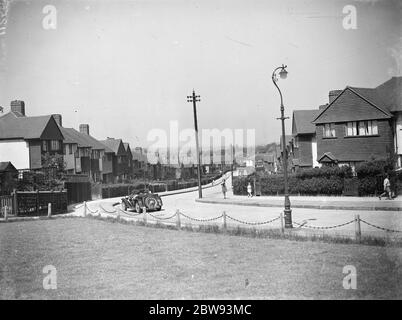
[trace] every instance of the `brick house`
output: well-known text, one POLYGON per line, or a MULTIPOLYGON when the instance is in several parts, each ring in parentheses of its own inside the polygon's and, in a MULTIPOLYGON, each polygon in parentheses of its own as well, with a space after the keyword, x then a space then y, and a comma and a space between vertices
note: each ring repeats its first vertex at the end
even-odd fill
POLYGON ((293 112, 292 125, 292 161, 291 163, 293 171, 295 171, 300 168, 310 168, 318 166, 317 157, 317 152, 316 129, 312 121, 318 114, 320 110, 296 110, 293 112))
POLYGON ((133 162, 133 156, 129 143, 122 142, 125 149, 127 157, 127 163, 128 167, 127 178, 132 178, 134 173, 133 162))
POLYGON ((65 138, 63 142, 64 152, 64 159, 67 173, 74 174, 86 174, 96 183, 108 178, 105 177, 109 172, 112 173, 112 158, 107 155, 113 153, 109 148, 105 146, 89 134, 89 124, 81 124, 78 131, 72 128, 65 128, 61 126, 61 116, 59 126, 65 138))
POLYGON ((11 161, 17 169, 42 169, 42 156, 47 153, 52 154, 63 154, 62 142, 64 138, 62 133, 52 115, 38 116, 26 116, 25 111, 25 105, 24 101, 16 100, 11 102, 11 108, 10 112, 0 117, 0 161, 11 161))
MULTIPOLYGON (((292 144, 293 146, 292 140, 292 136, 290 135, 285 135, 285 149, 287 153, 288 157, 288 172, 291 168, 292 158, 293 157, 292 152, 292 144)), ((282 137, 281 135, 279 139, 280 143, 280 148, 281 149, 277 150, 277 154, 276 156, 278 160, 277 164, 278 166, 276 171, 283 172, 283 144, 282 137)))
POLYGON ((128 158, 127 153, 122 140, 108 137, 106 140, 100 140, 101 143, 113 151, 112 159, 113 163, 113 172, 114 182, 120 182, 128 178, 128 163, 129 159, 128 158))
POLYGON ((316 127, 318 163, 326 164, 349 165, 353 168, 357 163, 375 158, 384 159, 397 154, 397 166, 401 168, 402 144, 402 77, 394 77, 375 88, 367 88, 347 87, 343 90, 335 90, 330 92, 329 99, 329 104, 323 107, 313 121, 316 127))

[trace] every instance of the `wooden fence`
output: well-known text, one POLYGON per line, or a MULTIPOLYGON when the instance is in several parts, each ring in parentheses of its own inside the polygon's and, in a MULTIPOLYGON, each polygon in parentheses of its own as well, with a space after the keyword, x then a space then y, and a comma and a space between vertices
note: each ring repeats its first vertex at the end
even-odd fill
POLYGON ((8 212, 12 212, 13 210, 13 196, 11 195, 3 195, 5 196, 0 196, 0 216, 3 217, 4 217, 5 206, 6 207, 8 208, 8 212))
POLYGON ((61 191, 15 191, 11 196, 1 196, 0 201, 2 216, 4 213, 4 208, 6 205, 9 209, 9 213, 15 216, 34 216, 47 215, 48 211, 48 204, 51 203, 51 208, 52 214, 67 213, 67 191, 61 191))

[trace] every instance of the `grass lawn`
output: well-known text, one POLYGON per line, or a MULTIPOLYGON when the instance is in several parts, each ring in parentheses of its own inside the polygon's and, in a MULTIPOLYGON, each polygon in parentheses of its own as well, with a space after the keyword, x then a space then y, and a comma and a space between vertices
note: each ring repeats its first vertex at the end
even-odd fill
POLYGON ((325 299, 402 298, 402 249, 359 245, 330 244, 317 242, 261 239, 171 230, 120 224, 91 219, 71 218, 62 219, 0 223, 0 298, 5 299, 234 299, 257 299, 316 298, 325 299), (341 283, 345 276, 342 272, 344 265, 354 265, 357 270, 357 290, 345 290, 341 283), (42 270, 45 265, 54 265, 57 270, 57 290, 44 290, 42 283, 44 276, 42 270))

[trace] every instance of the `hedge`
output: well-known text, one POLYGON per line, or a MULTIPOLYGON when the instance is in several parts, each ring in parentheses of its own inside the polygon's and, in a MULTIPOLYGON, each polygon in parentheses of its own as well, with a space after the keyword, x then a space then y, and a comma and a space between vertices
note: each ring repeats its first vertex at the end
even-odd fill
MULTIPOLYGON (((127 195, 135 190, 139 190, 148 188, 154 193, 169 191, 177 190, 194 187, 198 186, 198 180, 194 179, 188 181, 183 181, 173 180, 153 182, 147 183, 141 182, 137 182, 130 184, 117 184, 103 185, 101 193, 103 199, 108 198, 119 197, 127 195)), ((211 175, 202 178, 201 181, 203 185, 210 183, 215 180, 221 177, 221 175, 211 175)))
MULTIPOLYGON (((301 170, 296 173, 289 174, 289 193, 295 195, 342 195, 344 190, 345 182, 352 178, 357 180, 358 195, 362 196, 377 195, 382 192, 382 184, 386 174, 390 174, 391 188, 397 194, 402 191, 402 173, 396 174, 392 169, 392 160, 372 160, 357 165, 355 170, 356 176, 353 178, 353 173, 351 168, 347 166, 339 167, 328 167, 314 168, 301 170)), ((247 186, 249 182, 253 185, 255 179, 257 184, 261 186, 261 195, 271 195, 284 194, 284 179, 283 175, 254 174, 247 177, 236 177, 233 182, 233 190, 236 195, 247 195, 247 186)))

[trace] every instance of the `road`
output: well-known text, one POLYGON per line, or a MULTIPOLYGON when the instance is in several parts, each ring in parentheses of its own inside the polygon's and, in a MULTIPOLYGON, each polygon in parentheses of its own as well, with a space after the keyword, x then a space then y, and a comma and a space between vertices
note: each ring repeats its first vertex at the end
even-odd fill
MULTIPOLYGON (((398 230, 402 230, 402 212, 390 211, 336 210, 292 208, 292 218, 295 223, 293 231, 300 233, 309 233, 327 234, 353 237, 355 232, 355 224, 351 223, 347 225, 331 229, 320 230, 316 229, 301 228, 296 223, 306 223, 306 226, 319 227, 330 227, 345 223, 354 220, 356 214, 360 215, 360 218, 370 223, 387 229, 398 230)), ((275 207, 266 207, 244 206, 220 204, 200 203, 195 201, 198 197, 197 189, 193 188, 191 192, 176 194, 160 193, 164 203, 163 210, 152 215, 162 219, 173 215, 178 210, 182 213, 190 217, 197 219, 207 219, 220 216, 225 211, 227 215, 241 221, 254 223, 268 221, 278 217, 283 208, 275 207)), ((120 198, 112 198, 93 201, 88 203, 89 211, 96 212, 96 210, 102 214, 106 214, 116 212, 115 203, 120 202, 120 198)), ((366 235, 384 237, 401 237, 402 233, 387 232, 373 227, 361 222, 362 236, 366 235)), ((203 198, 210 198, 223 197, 221 193, 221 187, 218 180, 214 186, 210 186, 203 190, 203 198)), ((256 227, 263 228, 280 228, 280 219, 271 223, 256 227)), ((195 221, 182 217, 182 224, 203 224, 204 222, 195 221)), ((233 195, 230 188, 231 184, 230 175, 227 175, 226 180, 229 191, 227 197, 229 200, 233 195)), ((229 227, 240 225, 246 227, 247 225, 239 223, 228 218, 227 223, 229 227)), ((207 222, 222 225, 222 218, 211 222, 207 222)), ((175 218, 162 221, 165 223, 175 223, 175 218)), ((76 210, 76 214, 82 214, 82 208, 76 210)), ((148 216, 148 221, 156 220, 151 216, 148 216)), ((248 201, 247 197, 244 197, 244 202, 248 201)), ((137 218, 143 219, 139 215, 137 218)))

